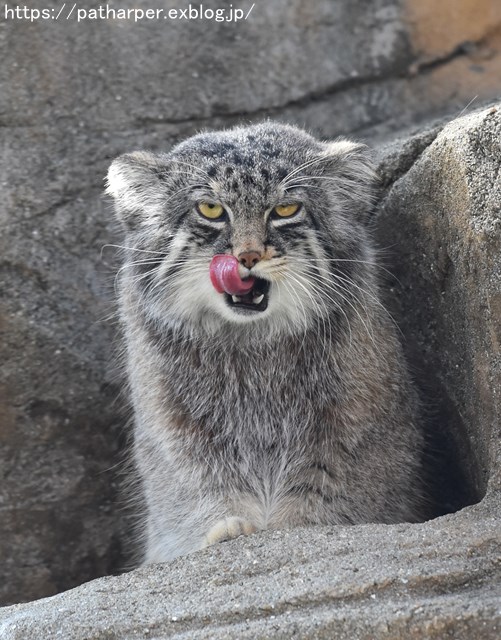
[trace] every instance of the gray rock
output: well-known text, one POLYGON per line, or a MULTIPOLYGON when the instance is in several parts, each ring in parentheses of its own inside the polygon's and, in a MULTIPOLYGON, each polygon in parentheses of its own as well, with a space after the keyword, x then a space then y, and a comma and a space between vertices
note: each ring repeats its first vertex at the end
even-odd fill
POLYGON ((263 533, 216 546, 168 564, 147 567, 123 576, 99 579, 62 594, 29 604, 13 606, 0 611, 0 636, 6 640, 42 640, 61 637, 66 640, 118 638, 194 638, 226 639, 233 638, 313 638, 324 639, 414 638, 497 639, 501 631, 499 519, 489 515, 489 509, 478 507, 421 525, 334 527, 263 533))
MULTIPOLYGON (((90 9, 96 6, 91 2, 79 2, 78 7, 88 18, 78 22, 76 13, 67 20, 70 4, 59 20, 11 20, 4 35, 10 60, 15 61, 15 69, 4 64, 0 72, 5 75, 16 73, 0 105, 0 111, 12 125, 52 124, 56 118, 70 118, 90 128, 111 131, 157 124, 197 121, 199 126, 216 117, 246 117, 284 108, 326 94, 356 80, 382 78, 398 74, 412 62, 409 40, 397 0, 381 0, 331 3, 327 0, 293 3, 280 0, 272 3, 233 2, 234 8, 242 8, 249 17, 238 22, 179 18, 171 21, 165 11, 159 18, 136 21, 132 19, 91 19, 90 9)), ((216 0, 206 0, 202 4, 205 11, 223 6, 216 0)), ((133 0, 122 0, 121 9, 138 7, 133 0)), ((57 1, 47 1, 57 11, 61 6, 57 1)), ((191 3, 195 12, 201 3, 191 3)))
POLYGON ((64 158, 64 145, 44 136, 45 165, 34 168, 28 183, 25 176, 37 162, 26 151, 38 135, 29 129, 16 132, 20 152, 11 148, 10 163, 3 176, 8 211, 2 211, 0 301, 1 348, 0 401, 0 467, 2 476, 0 506, 0 597, 8 602, 48 595, 114 569, 121 552, 120 522, 117 516, 117 475, 109 469, 117 459, 125 417, 119 410, 117 386, 111 369, 114 323, 104 320, 114 312, 107 286, 112 291, 113 271, 99 258, 102 246, 110 239, 110 223, 102 201, 100 184, 85 184, 70 173, 77 167, 58 163, 48 158, 64 158))
POLYGON ((467 501, 482 498, 489 484, 492 491, 501 489, 499 463, 499 429, 501 409, 501 182, 501 113, 498 105, 451 122, 440 134, 436 128, 384 150, 380 169, 385 192, 379 205, 378 234, 380 246, 388 247, 394 279, 393 290, 409 354, 421 379, 426 380, 425 397, 435 390, 433 402, 428 409, 435 415, 436 427, 453 447, 469 487, 469 495, 462 498, 467 501))
POLYGON ((167 564, 139 569, 126 575, 99 579, 64 593, 32 603, 12 606, 0 610, 0 635, 4 640, 138 638, 362 638, 442 638, 496 640, 501 634, 501 460, 499 442, 500 382, 501 217, 500 213, 501 111, 496 106, 393 144, 380 151, 380 170, 384 187, 378 207, 378 233, 385 246, 392 245, 391 268, 400 280, 391 281, 393 298, 397 300, 410 357, 416 359, 416 370, 429 375, 429 389, 437 386, 443 399, 430 409, 430 423, 453 445, 448 464, 455 463, 457 487, 434 466, 435 482, 448 481, 444 494, 459 506, 480 500, 478 504, 422 524, 378 525, 300 529, 289 531, 265 532, 216 546, 167 564))
MULTIPOLYGON (((115 250, 102 246, 121 242, 102 197, 103 178, 111 158, 135 148, 166 149, 174 142, 199 130, 270 117, 305 126, 326 137, 347 133, 370 138, 379 137, 437 111, 463 109, 476 94, 480 99, 497 94, 501 57, 495 46, 497 10, 479 12, 475 26, 447 24, 447 38, 427 49, 415 34, 429 31, 420 17, 409 18, 408 5, 397 0, 327 0, 256 2, 248 19, 240 22, 98 19, 66 19, 74 3, 65 3, 60 19, 55 19, 64 2, 45 0, 51 20, 1 19, 0 101, 2 206, 0 210, 0 474, 0 603, 10 603, 48 595, 123 567, 130 524, 122 517, 118 487, 127 415, 118 396, 117 373, 114 369, 116 338, 113 301, 115 250)), ((477 500, 485 488, 488 442, 476 436, 481 419, 474 406, 478 394, 461 400, 468 381, 443 373, 447 406, 439 406, 445 422, 470 428, 470 437, 453 438, 459 450, 450 454, 442 474, 464 486, 464 493, 448 489, 450 509, 477 500), (460 471, 476 456, 471 478, 462 479, 460 471), (454 415, 467 403, 463 420, 454 415)), ((424 132, 386 158, 388 185, 407 170, 437 132, 424 132)), ((436 364, 442 333, 423 345, 436 364)), ((492 402, 482 400, 484 422, 495 425, 492 402)), ((408 327, 418 345, 428 319, 408 327)), ((404 296, 406 317, 413 318, 413 296, 404 296)), ((478 332, 477 361, 488 346, 478 332)), ((140 2, 122 0, 115 8, 139 8, 140 2)), ((77 9, 89 12, 97 3, 81 0, 77 9)), ((479 369, 490 371, 491 355, 486 355, 479 369)), ((388 208, 388 239, 395 233, 388 208)), ((252 2, 233 3, 235 8, 251 9, 252 2)), ((205 8, 220 6, 219 0, 205 0, 205 8)), ((478 324, 486 309, 478 302, 478 324)), ((443 15, 432 21, 438 33, 443 15)))

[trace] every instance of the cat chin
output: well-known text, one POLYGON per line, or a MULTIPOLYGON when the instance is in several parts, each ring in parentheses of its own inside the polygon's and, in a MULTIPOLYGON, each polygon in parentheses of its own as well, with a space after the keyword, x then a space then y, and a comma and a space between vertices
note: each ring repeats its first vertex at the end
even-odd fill
POLYGON ((168 330, 177 332, 195 340, 207 338, 215 338, 224 342, 234 341, 241 346, 245 342, 260 342, 273 340, 291 336, 299 336, 304 334, 311 325, 302 317, 288 317, 274 310, 268 309, 260 314, 254 313, 247 314, 237 313, 228 308, 223 310, 219 309, 208 311, 202 316, 187 315, 183 317, 163 317, 161 324, 168 330))
POLYGON ((272 314, 269 307, 261 311, 239 307, 237 308, 231 306, 225 303, 225 309, 218 308, 218 313, 224 320, 234 324, 240 325, 251 324, 266 323, 272 314))
POLYGON ((221 319, 225 321, 223 326, 214 327, 218 333, 222 333, 226 336, 233 331, 235 337, 239 342, 243 339, 270 340, 304 334, 313 322, 313 318, 300 317, 293 313, 289 315, 272 306, 261 312, 252 312, 248 313, 236 312, 229 308, 223 312, 219 311, 221 319))
POLYGON ((265 307, 261 310, 229 304, 223 295, 202 287, 194 299, 189 296, 177 294, 167 298, 157 298, 154 302, 150 300, 149 314, 157 326, 194 337, 226 335, 234 329, 237 339, 253 336, 261 340, 302 334, 310 328, 315 322, 314 314, 310 311, 305 303, 298 304, 297 298, 288 297, 288 291, 272 291, 265 307))

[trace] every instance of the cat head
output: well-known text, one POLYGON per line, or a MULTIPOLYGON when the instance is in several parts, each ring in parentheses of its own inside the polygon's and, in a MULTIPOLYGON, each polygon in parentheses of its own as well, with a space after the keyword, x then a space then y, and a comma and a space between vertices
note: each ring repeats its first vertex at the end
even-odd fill
POLYGON ((224 331, 237 326, 267 334, 301 332, 316 322, 350 313, 350 301, 367 276, 368 250, 367 225, 372 193, 373 171, 365 146, 348 141, 320 142, 302 130, 290 126, 268 122, 252 126, 197 135, 179 144, 166 154, 138 152, 118 157, 109 168, 107 193, 114 197, 116 213, 126 232, 126 263, 123 286, 133 286, 143 301, 142 308, 158 322, 192 331, 224 331), (231 254, 237 259, 240 278, 254 278, 252 291, 239 296, 218 292, 211 283, 209 272, 211 261, 216 254, 231 254))

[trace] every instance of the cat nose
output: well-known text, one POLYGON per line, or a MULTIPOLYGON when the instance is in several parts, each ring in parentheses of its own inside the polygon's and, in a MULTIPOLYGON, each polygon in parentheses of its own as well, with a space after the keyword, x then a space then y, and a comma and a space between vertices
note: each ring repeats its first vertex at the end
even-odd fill
POLYGON ((249 269, 253 267, 261 260, 262 256, 258 251, 246 251, 238 254, 238 259, 243 265, 249 269))

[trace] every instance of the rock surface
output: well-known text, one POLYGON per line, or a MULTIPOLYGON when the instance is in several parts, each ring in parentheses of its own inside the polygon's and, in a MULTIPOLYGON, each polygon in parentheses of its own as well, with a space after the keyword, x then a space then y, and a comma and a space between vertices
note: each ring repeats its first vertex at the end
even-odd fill
POLYGON ((442 638, 494 640, 501 636, 501 459, 499 443, 500 373, 501 193, 501 109, 493 107, 390 145, 380 152, 380 168, 384 189, 378 208, 379 232, 386 242, 394 241, 392 266, 399 278, 393 292, 400 305, 412 354, 422 361, 446 400, 436 411, 448 421, 436 427, 453 442, 464 487, 452 487, 450 495, 460 501, 482 499, 480 503, 422 524, 378 525, 302 529, 258 534, 216 546, 169 563, 140 569, 122 576, 99 579, 61 594, 35 602, 7 607, 0 611, 0 636, 6 640, 137 638, 349 638, 442 638))
POLYGON ((421 525, 335 527, 263 533, 213 547, 170 563, 142 568, 124 576, 99 579, 62 594, 33 603, 0 609, 0 637, 4 640, 44 640, 48 638, 71 640, 195 638, 220 640, 232 638, 269 639, 309 638, 346 640, 379 638, 426 639, 451 637, 457 640, 496 640, 501 633, 499 520, 489 514, 490 508, 499 507, 491 502, 488 509, 477 507, 421 525))
MULTIPOLYGON (((271 117, 306 126, 326 138, 345 133, 372 139, 435 112, 460 111, 477 95, 479 100, 497 95, 501 73, 501 4, 486 0, 345 0, 280 0, 256 3, 247 21, 220 23, 203 20, 78 20, 67 2, 60 20, 3 19, 0 25, 0 99, 2 202, 0 222, 0 602, 11 603, 52 594, 123 567, 128 525, 121 516, 117 486, 126 415, 118 400, 117 377, 113 367, 116 338, 112 301, 116 251, 103 245, 120 243, 101 193, 110 158, 139 147, 160 150, 197 130, 271 117)), ((467 337, 470 318, 475 328, 475 345, 451 343, 446 320, 431 334, 425 327, 436 320, 422 309, 414 324, 413 291, 403 291, 402 304, 410 323, 405 329, 437 370, 449 405, 439 408, 445 423, 464 425, 464 435, 452 439, 459 451, 451 455, 467 473, 469 459, 477 459, 465 480, 449 460, 445 466, 449 485, 457 481, 465 491, 450 490, 452 508, 477 500, 484 490, 493 448, 486 431, 495 426, 495 405, 489 386, 494 364, 488 329, 482 333, 489 303, 493 315, 497 298, 472 299, 469 309, 439 301, 440 318, 446 318, 447 309, 460 309, 462 322, 454 326, 467 337), (474 346, 476 374, 466 377, 468 368, 450 371, 456 357, 474 346), (449 356, 439 347, 444 336, 448 341, 449 356)), ((389 184, 406 171, 436 133, 425 132, 402 144, 386 162, 389 184)), ((460 294, 464 273, 446 296, 447 302, 466 301, 460 294)), ((121 0, 120 8, 149 7, 149 3, 121 0)), ((45 0, 43 5, 58 14, 64 2, 45 0)), ((418 273, 406 271, 400 279, 408 288, 418 273)), ((396 237, 389 207, 385 234, 396 237)), ((97 3, 81 0, 78 9, 95 9, 97 3)), ((492 264, 485 261, 481 276, 485 282, 492 264)), ((205 0, 204 7, 219 7, 219 0, 205 0)), ((251 2, 232 4, 250 10, 251 2)), ((430 260, 422 264, 423 278, 430 260)), ((395 241, 382 238, 383 247, 395 241)))
MULTIPOLYGON (((430 0, 347 0, 333 3, 329 0, 281 0, 253 3, 247 0, 231 4, 249 16, 238 22, 180 18, 130 19, 91 19, 89 11, 97 5, 89 0, 78 2, 82 18, 67 5, 59 20, 6 19, 0 32, 6 54, 0 72, 0 115, 8 128, 25 127, 99 138, 104 147, 107 136, 125 145, 139 133, 156 134, 162 139, 183 134, 181 129, 218 126, 234 119, 273 117, 292 119, 329 136, 352 131, 363 132, 381 122, 393 127, 414 122, 417 117, 450 106, 464 107, 476 96, 480 99, 496 96, 501 66, 501 7, 491 0, 443 0, 439 6, 430 0)), ((150 8, 133 0, 124 0, 114 8, 150 8)), ((44 6, 58 13, 62 6, 59 0, 47 0, 44 6)), ((201 4, 207 9, 221 7, 219 0, 207 0, 201 4)))
POLYGON ((482 498, 489 486, 491 491, 501 489, 500 449, 501 393, 501 111, 498 105, 454 121, 441 132, 437 129, 420 134, 387 150, 380 167, 385 193, 379 206, 378 233, 380 246, 389 246, 398 311, 411 359, 417 367, 420 378, 426 380, 425 397, 435 388, 433 412, 436 421, 448 424, 444 432, 446 439, 452 443, 469 488, 469 495, 462 496, 466 501, 482 498), (415 159, 410 164, 408 154, 415 159))

